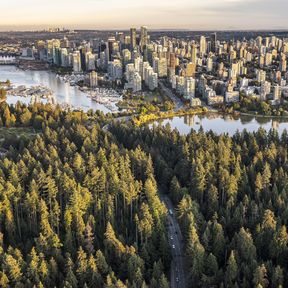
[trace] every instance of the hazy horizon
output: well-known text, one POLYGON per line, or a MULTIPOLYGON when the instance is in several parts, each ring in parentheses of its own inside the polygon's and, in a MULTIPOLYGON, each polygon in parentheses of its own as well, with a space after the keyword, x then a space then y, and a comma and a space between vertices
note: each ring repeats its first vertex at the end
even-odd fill
POLYGON ((147 25, 150 29, 157 30, 256 30, 275 30, 279 29, 283 30, 288 29, 288 25, 285 14, 288 7, 287 0, 275 0, 272 4, 270 0, 203 0, 192 3, 188 0, 171 1, 159 0, 157 2, 150 0, 140 1, 124 0, 120 1, 114 0, 84 0, 81 2, 77 0, 62 0, 61 2, 54 0, 39 3, 34 0, 12 0, 2 3, 1 8, 4 13, 0 19, 0 31, 21 30, 38 30, 50 27, 65 27, 71 29, 108 30, 122 30, 143 25, 147 25))
POLYGON ((271 31, 278 32, 288 31, 288 28, 265 28, 261 29, 261 28, 256 29, 250 28, 244 29, 246 28, 234 28, 228 29, 230 28, 216 29, 210 28, 204 29, 200 29, 178 28, 153 28, 149 27, 146 23, 142 23, 144 24, 140 26, 131 25, 131 27, 115 28, 96 28, 82 27, 54 26, 50 25, 28 26, 13 26, 6 28, 0 25, 0 32, 39 32, 50 29, 58 29, 59 27, 61 33, 61 29, 76 31, 102 31, 129 32, 130 28, 135 28, 140 31, 141 26, 145 26, 149 28, 147 29, 152 32, 171 31, 175 31, 208 32, 225 32, 225 31, 229 32, 248 31, 246 32, 252 31, 267 32, 271 31))

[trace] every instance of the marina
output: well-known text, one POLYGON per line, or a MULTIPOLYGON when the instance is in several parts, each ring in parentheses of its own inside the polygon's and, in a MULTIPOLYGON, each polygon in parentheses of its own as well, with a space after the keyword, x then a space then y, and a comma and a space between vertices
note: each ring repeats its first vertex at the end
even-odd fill
POLYGON ((100 104, 102 104, 112 111, 117 111, 118 109, 116 105, 117 103, 123 99, 121 95, 116 91, 114 89, 104 88, 96 88, 92 90, 89 90, 89 97, 94 101, 100 104))
POLYGON ((68 83, 72 86, 76 86, 79 81, 84 81, 85 79, 85 75, 83 74, 72 74, 60 75, 58 74, 55 76, 66 83, 68 83))
POLYGON ((0 65, 14 65, 18 62, 17 61, 16 57, 12 56, 0 56, 0 65))
POLYGON ((39 85, 30 87, 26 87, 25 85, 22 85, 15 87, 12 85, 6 89, 7 93, 7 96, 11 96, 28 97, 34 97, 40 99, 47 99, 49 103, 54 104, 55 104, 55 96, 53 91, 47 87, 39 85))
MULTIPOLYGON (((24 85, 25 87, 29 88, 37 86, 48 87, 54 92, 55 103, 60 104, 62 106, 69 107, 72 109, 77 109, 85 111, 85 112, 91 109, 94 111, 98 110, 104 113, 115 111, 113 103, 109 103, 101 104, 93 100, 90 95, 86 91, 85 93, 75 86, 72 86, 58 77, 57 78, 55 73, 48 71, 37 71, 23 70, 19 69, 15 66, 11 65, 0 65, 0 81, 6 81, 8 78, 15 87, 24 85)), ((14 104, 18 101, 29 104, 31 99, 31 95, 26 97, 7 95, 7 103, 14 104)), ((39 101, 46 103, 48 99, 40 98, 39 101)))
POLYGON ((118 102, 122 100, 122 96, 115 90, 110 88, 103 88, 101 87, 91 88, 84 86, 78 86, 77 83, 81 81, 83 81, 84 82, 86 78, 84 74, 77 74, 71 73, 73 74, 61 75, 56 74, 58 75, 56 77, 73 87, 75 86, 78 89, 82 92, 86 94, 90 98, 97 103, 103 105, 108 109, 111 111, 118 111, 118 109, 116 105, 118 102))

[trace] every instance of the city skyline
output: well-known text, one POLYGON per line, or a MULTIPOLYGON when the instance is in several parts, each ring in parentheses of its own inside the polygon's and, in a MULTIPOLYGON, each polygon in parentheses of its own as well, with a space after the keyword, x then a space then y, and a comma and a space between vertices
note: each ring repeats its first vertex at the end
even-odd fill
POLYGON ((98 0, 94 1, 90 0, 79 1, 73 0, 64 0, 60 2, 55 0, 40 3, 33 0, 11 0, 2 4, 3 14, 0 20, 0 30, 19 30, 40 29, 50 27, 65 27, 73 29, 126 29, 132 26, 148 25, 150 29, 175 29, 208 30, 265 29, 288 29, 288 25, 285 16, 286 11, 288 4, 285 0, 275 0, 272 5, 270 0, 204 0, 192 3, 188 0, 172 1, 168 1, 160 0, 156 2, 151 0, 141 1, 136 2, 131 0, 115 1, 117 0, 98 0))

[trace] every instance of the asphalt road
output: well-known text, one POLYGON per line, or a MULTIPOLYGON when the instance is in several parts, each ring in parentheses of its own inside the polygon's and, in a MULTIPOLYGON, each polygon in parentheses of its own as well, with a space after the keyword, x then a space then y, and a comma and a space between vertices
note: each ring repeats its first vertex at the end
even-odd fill
MULTIPOLYGON (((166 87, 165 83, 163 81, 159 81, 159 86, 166 96, 168 96, 173 103, 174 103, 175 107, 174 106, 174 111, 177 111, 183 108, 184 106, 183 102, 176 96, 170 88, 166 87)), ((131 120, 132 116, 121 116, 117 118, 115 118, 111 121, 119 121, 127 122, 131 120)), ((102 127, 102 130, 106 132, 107 132, 111 123, 109 123, 102 127)))
MULTIPOLYGON (((165 195, 160 195, 160 198, 165 205, 168 211, 168 231, 169 243, 171 247, 172 262, 171 263, 170 288, 186 288, 186 277, 184 261, 184 243, 180 228, 175 214, 175 210, 173 205, 170 199, 165 195)), ((173 92, 162 83, 160 82, 161 89, 168 95, 175 104, 175 112, 183 107, 183 104, 181 100, 173 94, 173 92)), ((131 120, 131 116, 124 116, 114 119, 114 121, 127 121, 131 120)), ((110 123, 109 123, 102 127, 103 131, 108 131, 110 123)))
POLYGON ((168 210, 168 231, 169 243, 171 247, 172 255, 170 285, 171 288, 186 288, 186 277, 184 259, 184 254, 183 239, 179 225, 176 217, 175 212, 173 205, 171 201, 167 196, 161 195, 161 200, 165 205, 168 210))
POLYGON ((183 102, 174 94, 170 88, 166 87, 163 81, 159 81, 159 86, 161 89, 165 94, 165 95, 169 97, 171 101, 173 101, 175 106, 174 111, 177 111, 184 107, 183 102))

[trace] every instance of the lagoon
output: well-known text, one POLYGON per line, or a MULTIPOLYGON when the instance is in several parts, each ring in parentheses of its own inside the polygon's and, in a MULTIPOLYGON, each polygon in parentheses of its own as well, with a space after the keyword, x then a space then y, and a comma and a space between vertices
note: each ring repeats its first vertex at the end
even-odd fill
POLYGON ((288 118, 279 118, 255 116, 239 115, 241 116, 228 115, 224 115, 216 113, 209 113, 204 115, 189 115, 156 121, 152 124, 150 124, 150 128, 154 125, 165 125, 169 124, 172 129, 177 129, 182 135, 186 135, 193 129, 197 131, 202 127, 205 132, 212 130, 212 131, 217 134, 227 133, 231 136, 235 134, 237 131, 241 132, 245 129, 249 132, 253 132, 258 130, 261 127, 267 131, 273 128, 277 130, 281 135, 285 129, 288 131, 288 118))

